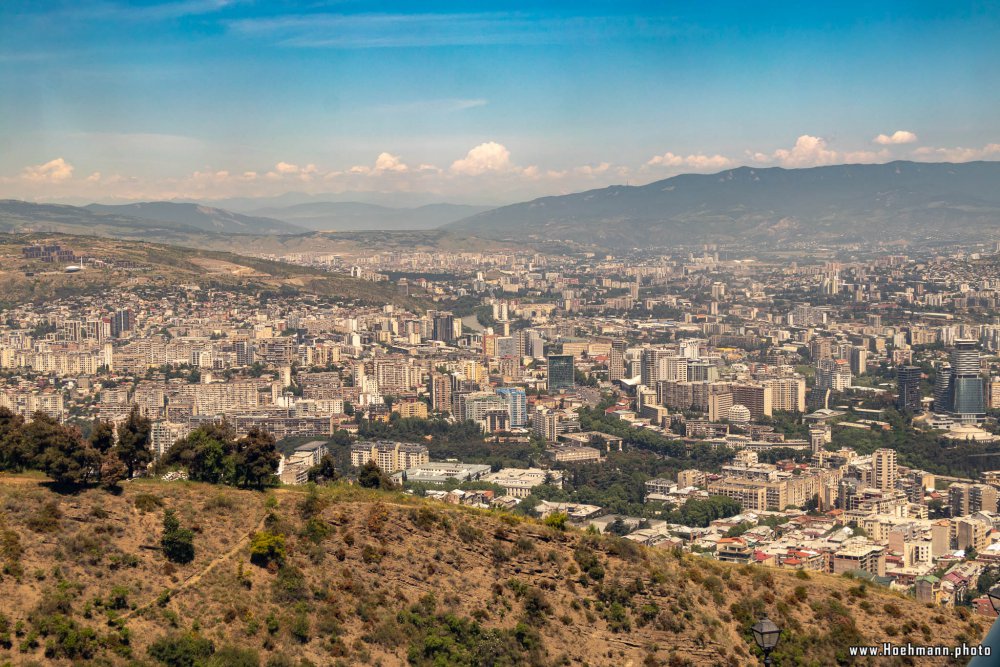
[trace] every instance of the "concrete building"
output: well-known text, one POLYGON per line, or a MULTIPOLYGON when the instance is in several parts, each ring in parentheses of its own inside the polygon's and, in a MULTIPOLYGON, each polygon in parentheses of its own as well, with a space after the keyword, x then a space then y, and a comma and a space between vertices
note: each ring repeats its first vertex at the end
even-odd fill
POLYGON ((548 482, 558 488, 562 488, 562 472, 555 470, 546 470, 535 468, 522 469, 512 468, 505 468, 497 472, 484 476, 483 480, 503 487, 507 494, 519 498, 524 498, 531 494, 532 488, 548 482))
POLYGON ((832 573, 839 574, 859 570, 881 577, 885 577, 885 547, 869 544, 850 544, 834 552, 832 559, 832 573))
POLYGON ((872 465, 874 477, 874 486, 882 490, 889 490, 894 488, 898 476, 897 463, 897 456, 894 450, 882 448, 875 451, 872 456, 872 465))
POLYGON ((326 441, 319 440, 308 442, 298 446, 294 449, 294 453, 306 456, 308 459, 308 465, 311 467, 319 464, 324 456, 328 453, 326 441))
POLYGON ((796 412, 806 412, 806 383, 804 378, 798 377, 789 378, 777 378, 764 381, 764 385, 771 387, 771 406, 773 410, 796 412))
POLYGON ((449 481, 462 482, 478 480, 490 472, 490 465, 467 464, 456 462, 429 462, 408 468, 404 471, 398 471, 392 475, 394 481, 398 483, 405 482, 414 482, 432 485, 443 485, 449 481))
POLYGON ((749 409, 754 419, 759 419, 772 416, 773 412, 772 390, 770 386, 762 384, 733 384, 732 388, 733 404, 742 404, 749 409))
POLYGON ((387 441, 354 443, 351 448, 351 464, 355 467, 360 467, 373 460, 383 472, 390 474, 394 472, 409 469, 429 462, 429 455, 427 447, 415 444, 387 441))
POLYGON ((452 410, 452 376, 444 373, 431 373, 430 389, 432 409, 436 412, 443 413, 450 413, 452 410))
POLYGON ((951 516, 956 517, 966 516, 981 511, 993 513, 997 511, 998 498, 1000 493, 997 488, 984 484, 952 483, 948 489, 949 505, 951 509, 951 516))
POLYGON ((585 446, 559 445, 552 447, 548 452, 555 461, 563 463, 600 463, 602 459, 600 450, 593 447, 585 446))

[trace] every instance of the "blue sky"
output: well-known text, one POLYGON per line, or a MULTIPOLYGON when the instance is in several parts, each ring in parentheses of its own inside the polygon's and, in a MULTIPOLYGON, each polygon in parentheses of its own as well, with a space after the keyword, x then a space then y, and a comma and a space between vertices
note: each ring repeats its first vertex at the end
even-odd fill
POLYGON ((394 3, 179 0, 171 2, 80 2, 4 0, 0 10, 0 196, 40 199, 257 196, 286 192, 414 192, 441 199, 494 203, 626 182, 641 183, 688 171, 715 171, 738 165, 793 167, 900 159, 941 160, 1000 159, 1000 6, 995 3, 797 3, 698 2, 394 3))

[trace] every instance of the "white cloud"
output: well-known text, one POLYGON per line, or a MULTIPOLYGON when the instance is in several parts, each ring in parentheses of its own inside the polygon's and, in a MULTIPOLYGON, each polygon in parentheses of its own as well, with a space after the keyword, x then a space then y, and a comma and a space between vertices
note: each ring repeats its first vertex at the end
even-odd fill
POLYGON ((838 151, 830 147, 825 138, 809 135, 800 135, 791 149, 778 149, 770 153, 755 151, 747 151, 746 156, 749 161, 766 164, 774 164, 791 168, 800 168, 839 164, 875 163, 892 158, 891 151, 887 148, 876 150, 838 151))
POLYGON ((383 152, 376 158, 374 170, 378 172, 390 171, 395 172, 407 172, 408 166, 402 162, 400 157, 387 152, 383 152))
MULTIPOLYGON (((441 166, 415 159, 409 163, 399 154, 389 151, 378 153, 371 163, 353 166, 327 166, 288 160, 275 161, 267 168, 255 170, 253 164, 208 165, 174 175, 151 176, 138 174, 122 175, 109 166, 75 174, 71 165, 61 158, 17 172, 9 177, 0 176, 0 196, 24 197, 45 195, 52 183, 64 181, 59 194, 99 199, 139 200, 185 198, 212 199, 246 196, 270 196, 292 191, 313 193, 342 192, 409 192, 431 194, 442 200, 508 202, 626 182, 634 174, 628 167, 607 161, 555 167, 517 164, 506 146, 496 141, 487 141, 474 146, 462 156, 441 166), (478 180, 475 188, 470 188, 469 178, 478 180)), ((712 160, 711 156, 691 156, 691 162, 697 165, 699 160, 712 160)))
POLYGON ((21 174, 21 178, 26 181, 34 183, 61 183, 71 178, 74 170, 74 166, 60 157, 43 164, 25 167, 21 174))
POLYGON ((919 147, 913 151, 913 157, 919 160, 930 161, 963 162, 988 159, 1000 156, 1000 143, 992 143, 979 148, 953 147, 919 147))
MULTIPOLYGON (((389 173, 395 173, 400 174, 408 172, 411 169, 401 160, 400 156, 386 152, 382 152, 377 157, 373 166, 361 165, 352 166, 346 173, 360 175, 379 175, 389 173)), ((341 175, 340 172, 333 172, 327 175, 327 178, 335 177, 341 175)), ((422 169, 430 165, 421 165, 422 169)))
POLYGON ((733 164, 733 160, 718 154, 714 155, 694 154, 685 156, 667 152, 662 155, 657 155, 647 161, 646 165, 652 167, 683 167, 698 170, 725 169, 733 164))
POLYGON ((874 143, 882 145, 894 145, 912 143, 917 141, 918 137, 912 132, 904 130, 896 130, 892 135, 880 134, 873 139, 874 143))
POLYGON ((278 161, 273 170, 267 173, 265 177, 271 180, 281 180, 285 178, 292 178, 303 181, 311 181, 318 173, 318 169, 315 164, 310 163, 304 166, 300 166, 295 164, 282 161, 278 161))
POLYGON ((492 141, 480 144, 468 151, 466 157, 455 161, 451 166, 451 171, 456 174, 463 175, 481 175, 488 172, 502 172, 511 171, 514 167, 511 162, 509 150, 501 144, 492 141))
POLYGON ((800 135, 792 149, 777 149, 772 157, 784 166, 793 167, 803 167, 835 164, 839 159, 838 153, 828 148, 826 140, 820 137, 808 135, 800 135))

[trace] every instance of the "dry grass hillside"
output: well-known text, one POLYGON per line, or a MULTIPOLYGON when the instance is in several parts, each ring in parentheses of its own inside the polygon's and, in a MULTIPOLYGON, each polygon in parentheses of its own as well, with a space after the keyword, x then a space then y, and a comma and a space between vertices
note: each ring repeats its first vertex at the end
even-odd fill
MULTIPOLYGON (((314 268, 208 249, 175 246, 138 241, 58 234, 9 235, 0 233, 0 305, 21 305, 27 302, 40 303, 54 298, 100 294, 109 288, 172 287, 188 283, 253 292, 264 291, 291 295, 305 293, 381 304, 393 303, 410 308, 420 308, 422 304, 418 299, 407 296, 394 285, 371 282, 314 268), (61 244, 79 255, 108 262, 131 262, 140 268, 132 270, 87 264, 83 271, 67 275, 63 266, 22 258, 21 247, 31 243, 61 244)), ((243 247, 242 252, 253 252, 249 247, 243 247)))
MULTIPOLYGON (((980 639, 989 624, 966 614, 932 607, 846 578, 737 566, 638 547, 625 540, 567 532, 510 516, 457 508, 403 496, 336 485, 315 491, 280 489, 265 494, 192 483, 136 482, 117 495, 94 489, 71 495, 56 494, 40 478, 0 476, 0 601, 0 664, 215 665, 757 665, 746 629, 766 612, 785 629, 777 664, 830 665, 848 661, 845 647, 852 643, 952 644, 980 639), (159 548, 164 510, 174 509, 182 526, 194 530, 194 560, 183 565, 168 562, 159 548)), ((921 658, 919 665, 948 664, 921 658)), ((882 660, 874 664, 912 664, 882 660)))

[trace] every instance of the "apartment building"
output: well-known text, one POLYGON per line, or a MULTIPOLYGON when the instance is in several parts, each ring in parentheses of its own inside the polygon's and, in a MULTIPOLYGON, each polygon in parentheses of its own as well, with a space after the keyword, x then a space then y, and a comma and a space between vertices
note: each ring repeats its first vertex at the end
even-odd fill
POLYGON ((422 445, 389 441, 377 441, 355 443, 351 448, 351 466, 360 467, 373 460, 383 472, 388 474, 429 463, 429 453, 428 448, 422 445))

